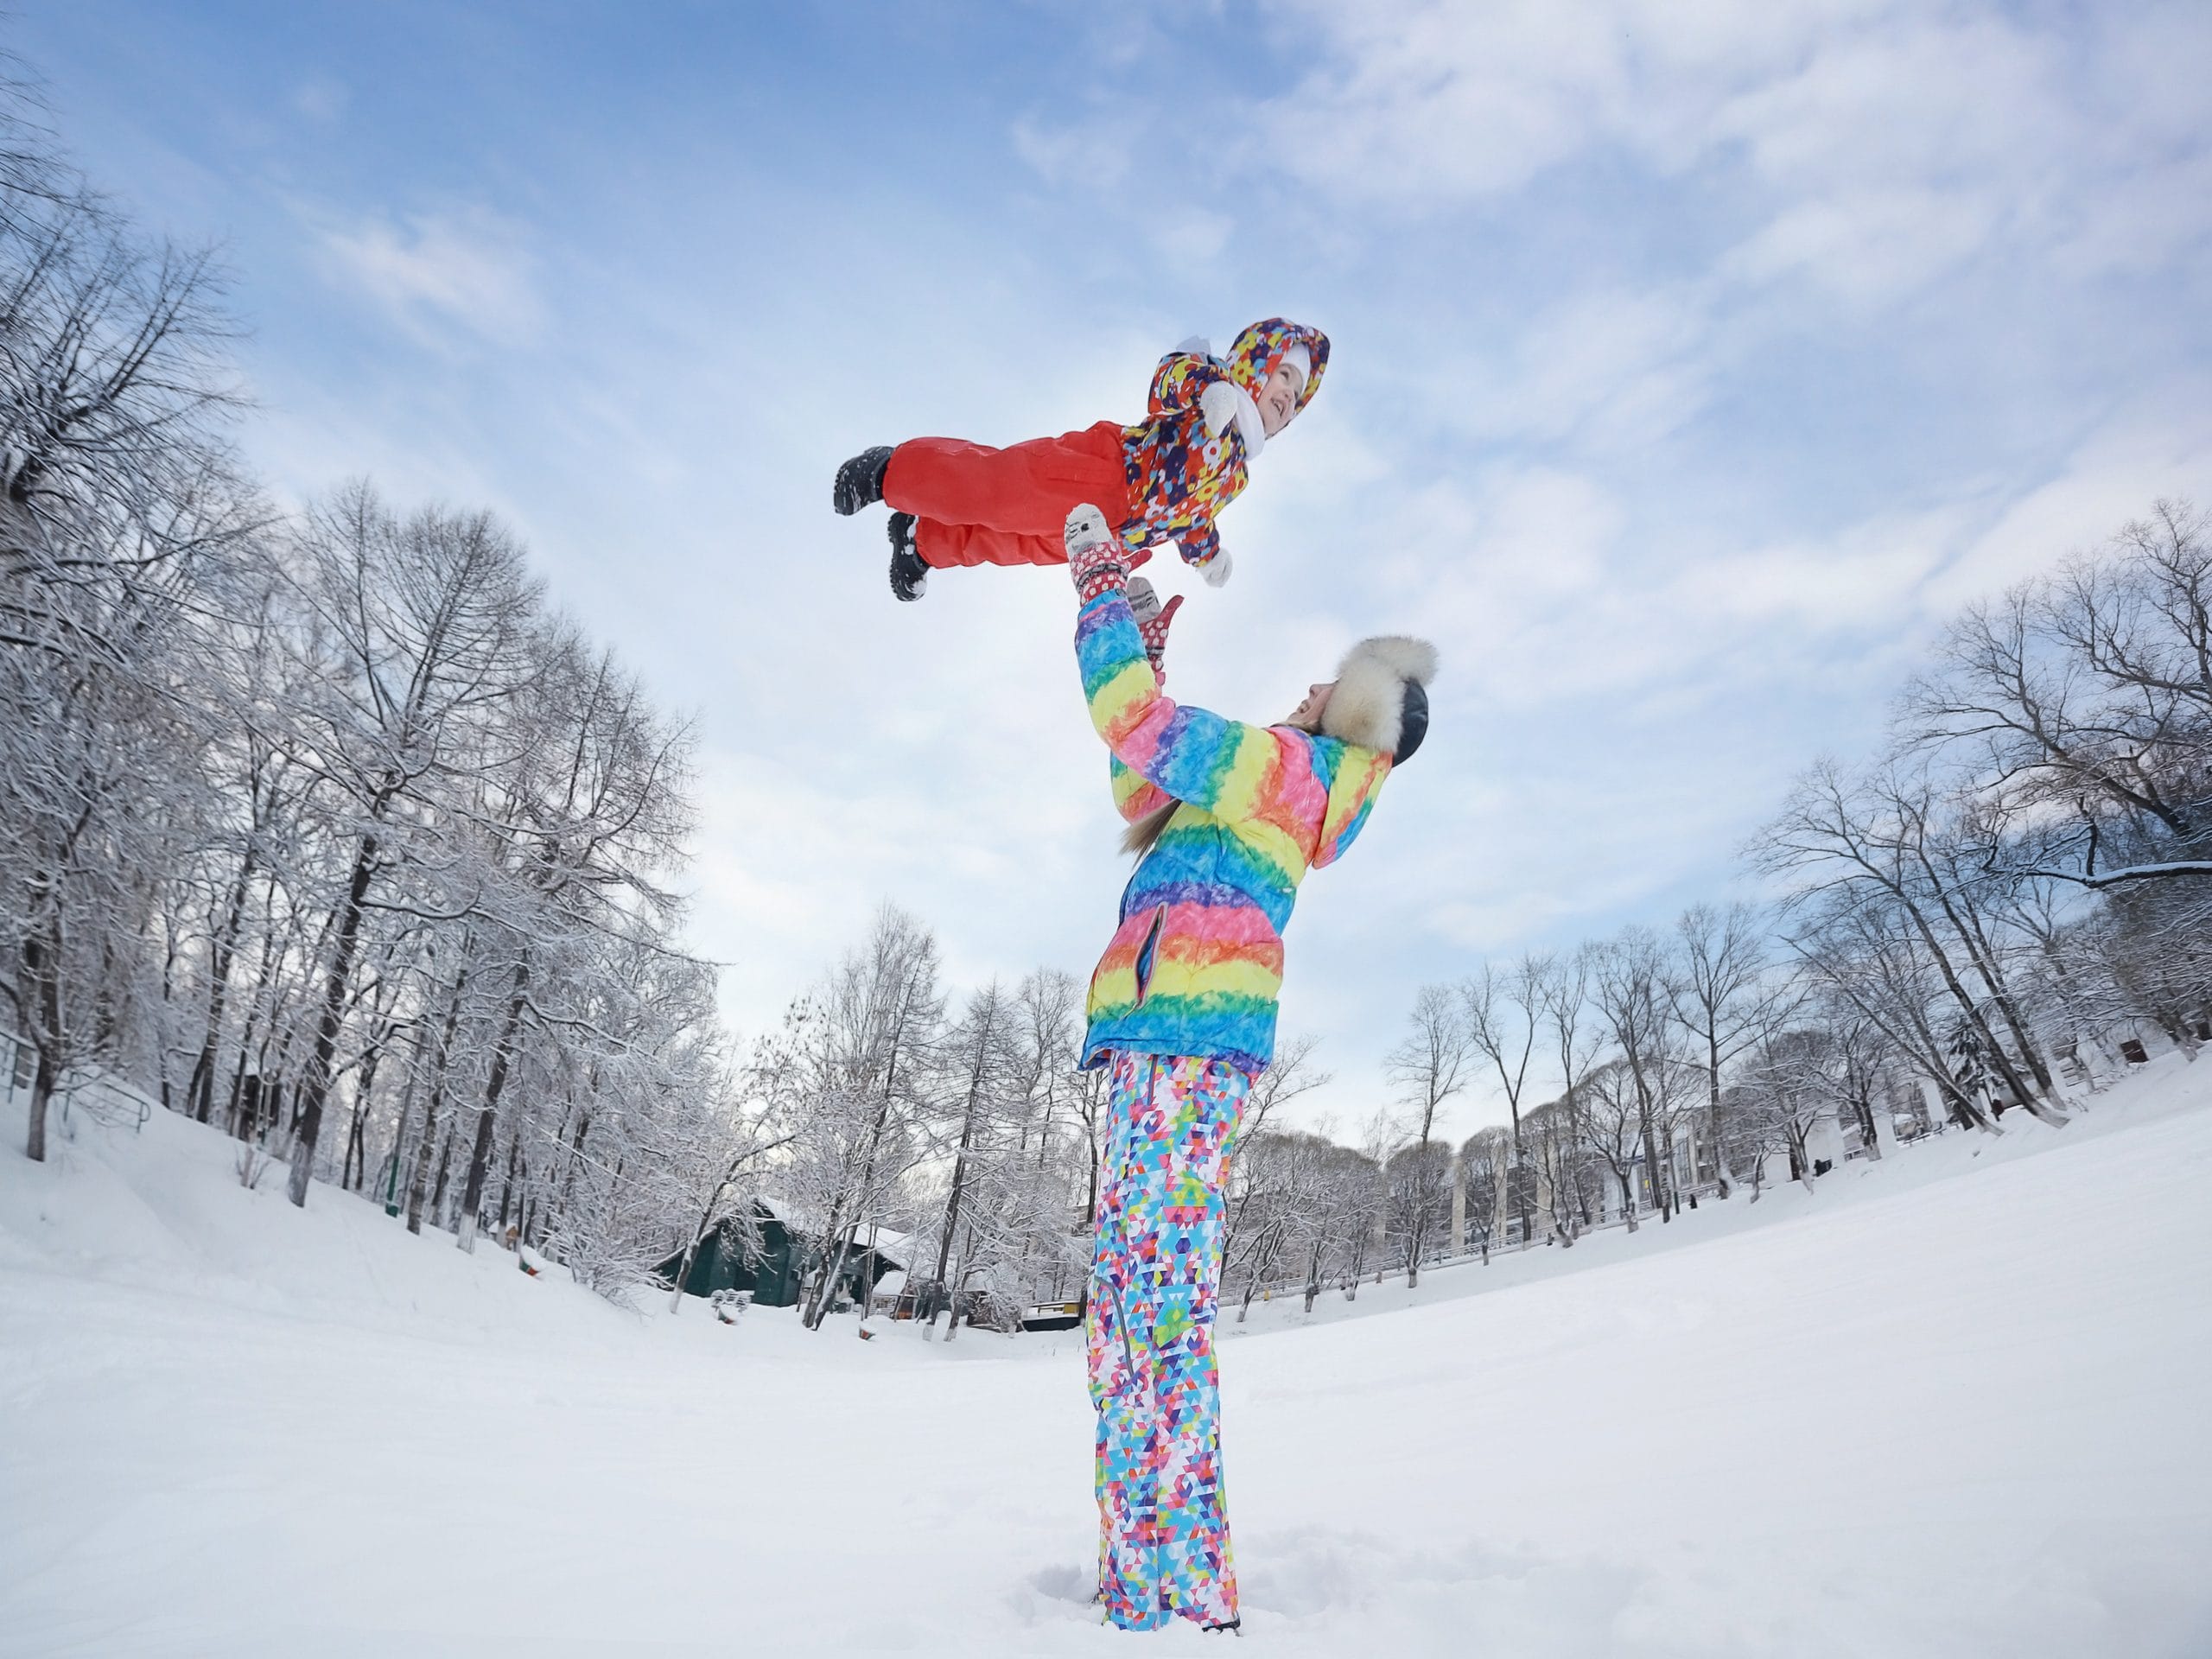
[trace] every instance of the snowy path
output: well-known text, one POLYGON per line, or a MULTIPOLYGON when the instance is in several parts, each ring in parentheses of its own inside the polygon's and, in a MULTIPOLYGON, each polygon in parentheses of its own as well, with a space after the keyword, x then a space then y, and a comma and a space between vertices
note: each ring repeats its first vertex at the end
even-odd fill
MULTIPOLYGON (((242 1192, 214 1136, 161 1119, 136 1141, 86 1131, 54 1169, 0 1155, 0 1654, 1091 1654, 1214 1650, 1195 1630, 1126 1637, 1090 1622, 1089 1415, 1073 1338, 851 1341, 763 1312, 732 1332, 699 1316, 634 1318, 440 1238, 411 1240, 371 1206, 319 1189, 304 1221, 272 1191, 242 1192)), ((2084 1123, 1943 1179, 1944 1147, 1903 1154, 1885 1177, 1681 1237, 1533 1264, 1405 1311, 1245 1334, 1224 1350, 1232 1513, 1255 1650, 1305 1655, 2181 1656, 2212 1653, 2212 1065, 2134 1079, 2084 1123)))

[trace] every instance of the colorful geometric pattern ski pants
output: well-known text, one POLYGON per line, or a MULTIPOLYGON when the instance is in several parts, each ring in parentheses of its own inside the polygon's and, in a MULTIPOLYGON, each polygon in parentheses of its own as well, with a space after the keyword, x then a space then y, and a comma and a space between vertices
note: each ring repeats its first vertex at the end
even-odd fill
POLYGON ((1220 1455, 1217 1365, 1211 1341, 1224 1240, 1224 1192, 1237 1124, 1251 1079, 1220 1059, 1116 1053, 1110 1064, 1109 1127, 1102 1167, 1086 1319, 1090 1391, 1096 1410, 1096 1489, 1101 1519, 1099 1589, 1110 1621, 1124 1629, 1160 1629, 1176 1614, 1208 1625, 1238 1617, 1220 1455))

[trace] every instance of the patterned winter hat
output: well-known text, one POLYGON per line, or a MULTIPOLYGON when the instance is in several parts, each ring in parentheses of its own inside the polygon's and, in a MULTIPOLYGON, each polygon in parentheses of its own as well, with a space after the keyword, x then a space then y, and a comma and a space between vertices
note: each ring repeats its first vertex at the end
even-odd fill
POLYGON ((1276 317, 1250 325, 1239 334, 1230 348, 1224 364, 1231 378, 1255 397, 1294 346, 1305 346, 1311 365, 1294 413, 1301 411, 1312 398, 1323 377, 1330 350, 1328 338, 1318 329, 1276 317))

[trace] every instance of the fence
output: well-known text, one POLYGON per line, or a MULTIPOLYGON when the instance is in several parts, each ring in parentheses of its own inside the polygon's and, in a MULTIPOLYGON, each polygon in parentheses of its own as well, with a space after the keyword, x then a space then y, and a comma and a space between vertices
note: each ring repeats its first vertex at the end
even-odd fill
MULTIPOLYGON (((66 1128, 73 1113, 82 1113, 99 1122, 127 1123, 136 1131, 149 1120, 157 1103, 144 1093, 97 1068, 79 1066, 64 1073, 48 1107, 56 1122, 66 1128)), ((10 1108, 29 1104, 35 1076, 36 1054, 30 1044, 13 1033, 0 1031, 0 1100, 10 1108)))

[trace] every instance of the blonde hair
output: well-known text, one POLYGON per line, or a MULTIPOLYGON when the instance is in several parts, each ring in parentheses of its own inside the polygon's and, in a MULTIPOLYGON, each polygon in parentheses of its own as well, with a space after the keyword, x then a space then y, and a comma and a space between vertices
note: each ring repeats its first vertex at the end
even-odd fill
POLYGON ((1157 842, 1178 808, 1183 804, 1171 798, 1166 803, 1131 824, 1122 837, 1121 849, 1141 861, 1157 842))

